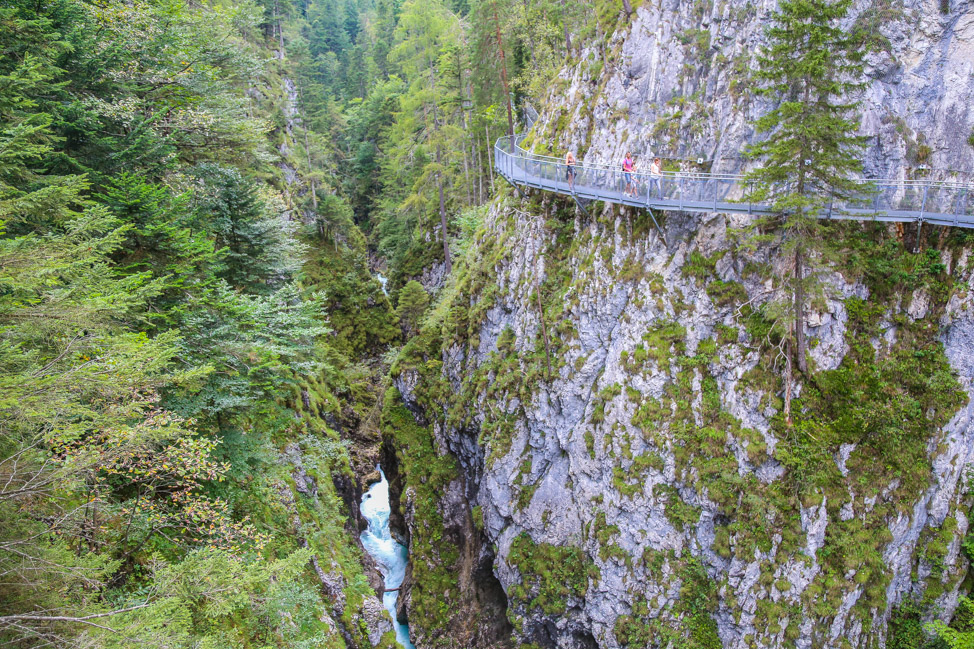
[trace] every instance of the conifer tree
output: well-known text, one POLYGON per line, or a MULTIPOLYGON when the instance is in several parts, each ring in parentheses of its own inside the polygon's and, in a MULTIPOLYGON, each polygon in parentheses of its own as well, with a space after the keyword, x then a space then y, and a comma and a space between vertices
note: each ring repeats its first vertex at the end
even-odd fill
POLYGON ((398 301, 397 312, 404 330, 408 334, 414 332, 418 326, 419 320, 429 303, 429 296, 421 284, 414 280, 410 280, 400 292, 398 301))
POLYGON ((847 34, 840 24, 847 15, 852 0, 784 0, 766 31, 768 43, 759 56, 756 75, 762 96, 781 99, 777 106, 758 120, 756 129, 768 137, 749 148, 749 156, 762 160, 760 166, 748 175, 755 184, 754 197, 772 203, 782 249, 793 272, 786 282, 791 294, 790 315, 787 308, 776 318, 794 331, 796 361, 802 373, 807 371, 804 325, 807 296, 818 289, 813 264, 828 253, 828 241, 823 231, 826 226, 818 217, 831 199, 845 197, 862 190, 862 184, 853 179, 862 169, 860 156, 866 139, 857 135, 859 102, 848 97, 862 86, 862 53, 856 36, 847 34))

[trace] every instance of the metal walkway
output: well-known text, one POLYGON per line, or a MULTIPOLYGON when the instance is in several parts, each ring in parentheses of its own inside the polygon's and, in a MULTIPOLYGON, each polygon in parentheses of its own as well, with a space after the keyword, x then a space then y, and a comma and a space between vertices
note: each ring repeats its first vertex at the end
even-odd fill
MULTIPOLYGON (((621 167, 575 164, 574 193, 570 188, 566 177, 567 167, 561 159, 529 153, 520 146, 521 136, 499 138, 495 145, 495 162, 497 171, 513 184, 537 188, 575 197, 657 210, 760 214, 772 213, 771 205, 748 202, 748 182, 744 176, 677 172, 665 172, 658 179, 643 173, 632 173, 636 191, 634 197, 624 194, 625 182, 621 167)), ((974 228, 974 199, 968 200, 974 184, 915 180, 864 179, 874 191, 852 200, 837 200, 822 211, 821 218, 907 222, 974 228)))

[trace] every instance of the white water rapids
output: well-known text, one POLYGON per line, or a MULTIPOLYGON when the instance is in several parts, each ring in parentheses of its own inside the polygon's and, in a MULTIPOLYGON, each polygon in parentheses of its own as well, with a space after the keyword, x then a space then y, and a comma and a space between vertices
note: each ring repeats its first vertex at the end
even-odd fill
MULTIPOLYGON (((399 588, 404 578, 408 559, 408 549, 392 538, 389 525, 389 519, 391 511, 389 499, 389 484, 381 467, 377 467, 380 473, 381 481, 373 485, 363 496, 360 511, 369 524, 367 530, 362 533, 360 538, 365 549, 376 562, 384 579, 385 589, 399 588)), ((396 611, 398 591, 384 593, 382 599, 385 607, 391 615, 398 643, 406 649, 415 649, 409 639, 408 626, 398 623, 396 611)))

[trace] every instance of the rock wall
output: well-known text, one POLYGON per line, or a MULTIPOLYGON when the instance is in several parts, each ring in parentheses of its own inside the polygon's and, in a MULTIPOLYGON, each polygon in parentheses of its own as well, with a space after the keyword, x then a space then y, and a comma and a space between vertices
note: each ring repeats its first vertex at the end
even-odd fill
MULTIPOLYGON (((916 330, 927 330, 948 374, 947 359, 958 379, 948 387, 935 386, 893 396, 930 404, 918 428, 909 428, 926 459, 912 467, 880 466, 908 447, 876 450, 870 423, 829 446, 827 482, 796 486, 795 444, 781 418, 781 360, 768 353, 741 304, 775 299, 770 279, 778 272, 771 249, 745 255, 732 244, 733 222, 723 217, 669 219, 666 245, 632 215, 607 210, 599 220, 562 222, 576 244, 559 269, 555 250, 562 243, 541 216, 512 218, 512 210, 500 207, 488 237, 501 246, 514 239, 520 243, 495 270, 498 291, 472 338, 442 345, 442 377, 404 368, 396 382, 406 402, 417 406, 438 379, 446 381, 471 418, 462 431, 449 423, 458 401, 440 400, 444 420, 430 425, 440 451, 458 458, 464 480, 478 487, 470 499, 445 497, 439 502, 445 517, 463 518, 472 505, 481 508, 485 532, 496 548, 495 572, 508 596, 515 628, 521 639, 544 647, 642 646, 693 631, 686 600, 700 597, 698 628, 728 647, 884 646, 888 622, 904 602, 919 603, 927 618, 951 616, 967 566, 959 547, 968 525, 963 478, 974 436, 970 421, 972 307, 966 253, 943 251, 944 275, 963 283, 948 299, 918 291, 875 309, 876 328, 864 332, 860 309, 873 303, 863 279, 832 274, 828 297, 811 319, 813 375, 806 383, 841 381, 851 371, 850 346, 868 341, 879 367, 912 353, 916 330), (552 378, 546 381, 535 279, 567 272, 560 321, 548 320, 555 359, 552 378), (578 574, 588 575, 573 593, 562 585, 578 574), (572 573, 558 574, 554 565, 569 560, 572 573), (470 424, 479 431, 481 446, 471 444, 470 424), (634 620, 650 629, 642 636, 631 628, 634 620), (763 263, 768 271, 757 275, 748 269, 763 263), (579 548, 581 554, 559 555, 563 548, 579 548)), ((834 427, 843 413, 812 414, 808 418, 834 427)), ((807 409, 822 408, 820 399, 808 399, 807 409)), ((876 397, 877 411, 889 405, 876 397)))
MULTIPOLYGON (((643 3, 627 28, 619 31, 604 45, 593 45, 582 52, 581 62, 562 71, 536 127, 534 142, 543 147, 578 150, 586 163, 618 163, 629 149, 648 166, 649 154, 695 159, 702 156, 715 171, 735 172, 743 165, 741 152, 754 137, 753 122, 768 109, 767 101, 754 96, 750 74, 764 40, 763 29, 777 3, 767 0, 751 2, 657 0, 643 3)), ((955 177, 953 170, 966 180, 974 169, 974 148, 965 145, 974 127, 974 10, 967 0, 860 0, 855 3, 846 27, 863 30, 874 48, 866 56, 866 88, 858 98, 862 101, 862 134, 874 137, 865 168, 871 177, 914 177, 922 163, 938 171, 944 179, 955 177)))
MULTIPOLYGON (((523 201, 509 195, 494 204, 485 233, 443 290, 442 304, 394 367, 395 387, 441 456, 455 459, 456 477, 436 506, 444 520, 481 519, 485 542, 449 536, 450 545, 491 544, 494 574, 506 594, 514 641, 542 647, 885 647, 894 630, 953 615, 968 567, 960 546, 968 527, 965 473, 972 447, 972 297, 967 238, 961 233, 933 233, 920 256, 911 255, 895 227, 838 223, 830 232, 840 253, 827 267, 809 318, 811 371, 794 379, 791 422, 783 413, 786 365, 783 342, 768 320, 787 299, 776 279, 787 272, 776 247, 742 245, 746 216, 669 214, 661 238, 645 214, 599 205, 590 219, 555 197, 533 194, 523 201)), ((772 2, 664 2, 643 2, 628 26, 563 73, 528 142, 540 150, 575 148, 588 163, 617 160, 624 151, 706 159, 714 170, 739 171, 743 145, 754 137, 751 121, 765 109, 748 88, 747 74, 772 2)), ((875 137, 866 170, 878 176, 913 176, 924 163, 956 178, 974 169, 974 148, 965 143, 974 125, 974 22, 968 2, 859 2, 849 25, 869 29, 879 47, 868 59, 869 83, 863 94, 863 132, 875 137)), ((420 632, 418 646, 501 646, 497 637, 457 643, 420 632)), ((476 583, 471 570, 456 562, 461 582, 476 583)), ((411 533, 420 533, 425 521, 407 515, 411 533)), ((407 610, 424 596, 414 593, 404 604, 407 610)))

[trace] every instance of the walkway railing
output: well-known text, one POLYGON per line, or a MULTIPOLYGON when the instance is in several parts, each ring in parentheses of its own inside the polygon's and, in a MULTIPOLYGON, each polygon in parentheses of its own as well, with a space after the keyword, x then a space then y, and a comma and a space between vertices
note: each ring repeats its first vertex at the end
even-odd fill
MULTIPOLYGON (((512 183, 588 199, 663 210, 759 214, 772 212, 770 204, 750 202, 751 188, 745 176, 686 172, 665 172, 656 177, 643 173, 632 173, 634 195, 625 195, 626 181, 621 168, 594 164, 574 164, 574 192, 570 187, 567 174, 568 170, 563 160, 531 153, 520 147, 521 137, 501 137, 495 144, 495 161, 498 172, 512 183)), ((849 200, 834 200, 820 213, 822 218, 931 223, 938 225, 974 228, 974 184, 915 180, 861 179, 873 190, 849 200)))

